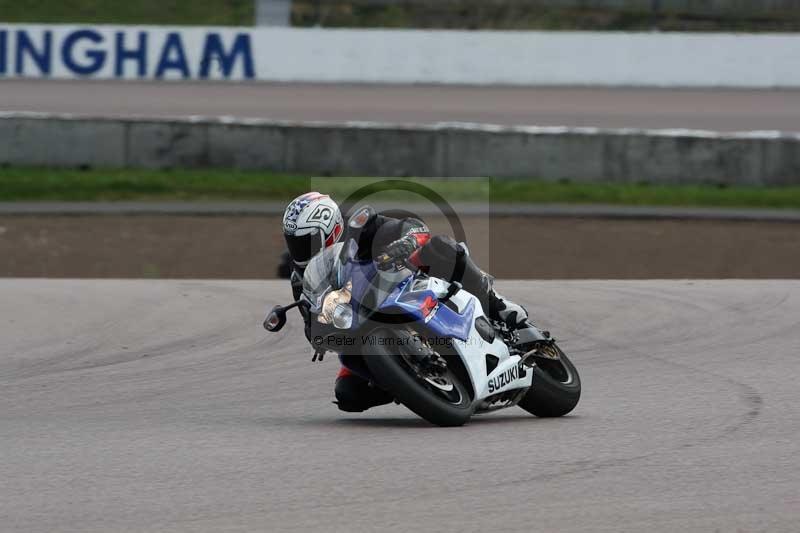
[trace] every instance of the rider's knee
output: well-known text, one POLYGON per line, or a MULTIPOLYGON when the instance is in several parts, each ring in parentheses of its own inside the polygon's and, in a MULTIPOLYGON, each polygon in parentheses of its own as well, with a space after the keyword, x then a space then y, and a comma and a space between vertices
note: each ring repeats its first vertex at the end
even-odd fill
POLYGON ((348 404, 356 404, 360 402, 360 393, 362 392, 361 379, 351 374, 349 375, 336 377, 334 390, 335 396, 338 402, 348 404))
POLYGON ((339 409, 348 412, 361 412, 373 407, 390 403, 394 400, 390 394, 382 390, 372 386, 365 380, 353 374, 337 377, 335 384, 334 392, 339 409))
POLYGON ((451 236, 447 235, 436 235, 431 238, 429 242, 429 246, 430 246, 438 251, 445 252, 453 252, 457 250, 457 244, 455 240, 451 236))

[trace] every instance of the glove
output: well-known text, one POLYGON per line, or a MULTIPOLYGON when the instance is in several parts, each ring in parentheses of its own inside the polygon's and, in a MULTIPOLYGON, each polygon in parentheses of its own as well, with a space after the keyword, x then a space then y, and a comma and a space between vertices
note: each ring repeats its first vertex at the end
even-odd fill
POLYGON ((385 251, 376 258, 377 267, 381 270, 388 270, 404 262, 417 248, 417 240, 411 235, 406 236, 394 241, 387 246, 385 251))

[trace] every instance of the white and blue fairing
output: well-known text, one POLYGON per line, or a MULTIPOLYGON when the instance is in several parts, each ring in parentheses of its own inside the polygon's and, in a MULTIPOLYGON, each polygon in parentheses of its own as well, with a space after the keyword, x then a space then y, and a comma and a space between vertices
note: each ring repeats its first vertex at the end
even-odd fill
MULTIPOLYGON (((476 330, 476 319, 486 316, 477 297, 464 290, 459 291, 450 298, 450 305, 439 303, 438 299, 446 295, 449 284, 439 278, 417 277, 409 270, 378 272, 373 261, 357 261, 355 243, 351 241, 326 258, 330 288, 337 289, 344 286, 348 280, 352 283, 352 304, 355 317, 352 327, 355 331, 359 326, 360 317, 372 314, 373 309, 360 313, 369 292, 369 299, 377 303, 377 312, 381 314, 408 317, 411 323, 422 324, 430 335, 449 339, 461 358, 469 373, 475 395, 475 401, 480 403, 488 397, 516 389, 526 389, 531 386, 533 374, 520 364, 520 357, 509 353, 508 348, 498 335, 487 341, 476 330)), ((344 353, 339 355, 342 363, 364 377, 368 378, 366 367, 344 353)))
POLYGON ((449 283, 437 278, 420 278, 408 277, 391 292, 380 307, 381 311, 402 311, 415 318, 418 323, 425 323, 428 332, 432 335, 451 339, 452 345, 461 357, 468 371, 476 397, 479 402, 490 396, 517 389, 526 389, 531 386, 533 373, 520 364, 520 357, 509 353, 508 347, 497 335, 489 342, 479 334, 475 327, 476 319, 486 316, 477 298, 463 289, 451 297, 450 301, 455 309, 437 302, 447 291, 449 283), (436 306, 427 312, 423 309, 429 309, 433 301, 436 306), (490 358, 494 363, 489 366, 490 358))

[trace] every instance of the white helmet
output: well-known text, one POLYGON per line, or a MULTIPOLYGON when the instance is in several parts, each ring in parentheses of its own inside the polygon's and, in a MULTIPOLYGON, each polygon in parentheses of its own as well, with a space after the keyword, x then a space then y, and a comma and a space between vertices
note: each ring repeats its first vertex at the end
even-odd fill
POLYGON ((327 195, 316 192, 309 192, 296 198, 287 206, 283 219, 283 230, 288 249, 294 263, 299 266, 305 266, 312 257, 319 251, 336 243, 343 233, 343 219, 338 205, 327 195))

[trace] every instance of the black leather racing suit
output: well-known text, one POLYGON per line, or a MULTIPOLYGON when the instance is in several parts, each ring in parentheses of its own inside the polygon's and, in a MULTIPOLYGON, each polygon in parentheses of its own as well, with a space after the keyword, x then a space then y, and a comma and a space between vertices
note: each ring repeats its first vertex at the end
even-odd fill
MULTIPOLYGON (((459 246, 452 237, 439 235, 431 237, 430 231, 424 222, 414 217, 398 218, 371 212, 367 221, 359 228, 355 228, 349 223, 344 237, 345 243, 352 238, 358 243, 358 259, 363 260, 375 260, 394 243, 406 237, 412 238, 416 244, 415 249, 410 254, 412 261, 432 276, 448 280, 452 278, 458 264, 459 246)), ((492 289, 492 278, 480 269, 469 256, 465 256, 462 263, 464 270, 462 280, 463 288, 477 297, 490 316, 494 305, 492 289)), ((302 278, 304 269, 292 263, 291 284, 295 301, 302 293, 302 278)))

